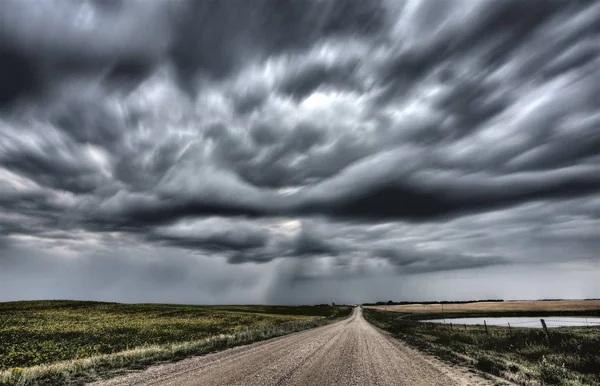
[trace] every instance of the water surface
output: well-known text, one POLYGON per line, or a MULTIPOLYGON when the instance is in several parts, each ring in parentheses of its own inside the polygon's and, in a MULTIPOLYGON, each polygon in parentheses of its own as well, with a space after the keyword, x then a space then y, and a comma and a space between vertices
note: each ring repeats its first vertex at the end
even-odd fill
POLYGON ((483 325, 485 320, 487 325, 500 326, 506 326, 517 327, 540 328, 542 327, 540 319, 544 319, 548 327, 579 326, 600 326, 600 318, 596 317, 569 317, 552 316, 548 317, 479 317, 457 318, 436 319, 422 320, 422 322, 444 323, 475 325, 483 325))

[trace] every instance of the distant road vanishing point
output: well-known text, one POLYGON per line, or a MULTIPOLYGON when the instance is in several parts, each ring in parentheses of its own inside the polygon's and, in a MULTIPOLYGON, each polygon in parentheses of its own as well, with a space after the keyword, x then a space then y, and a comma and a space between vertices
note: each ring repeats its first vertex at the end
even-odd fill
POLYGON ((449 366, 431 357, 426 356, 396 340, 372 326, 362 317, 362 309, 357 306, 349 318, 333 324, 245 346, 238 347, 217 353, 185 360, 177 363, 154 366, 144 371, 96 383, 95 386, 151 385, 163 386, 222 385, 258 385, 262 386, 279 385, 305 386, 310 385, 327 386, 332 385, 409 385, 414 386, 437 385, 441 386, 460 385, 491 385, 492 383, 462 369, 449 366))

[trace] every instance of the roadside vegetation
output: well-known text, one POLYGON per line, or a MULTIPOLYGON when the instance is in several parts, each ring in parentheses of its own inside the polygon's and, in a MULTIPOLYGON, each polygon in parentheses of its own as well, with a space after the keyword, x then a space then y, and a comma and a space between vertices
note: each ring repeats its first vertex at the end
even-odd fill
MULTIPOLYGON (((480 371, 504 378, 521 385, 567 385, 571 386, 584 385, 600 385, 600 326, 592 327, 562 327, 550 329, 550 344, 541 328, 515 328, 488 326, 487 330, 482 326, 450 325, 451 319, 447 319, 449 324, 424 323, 416 321, 419 315, 365 308, 364 315, 369 322, 423 351, 437 356, 452 363, 471 367, 480 371)), ((525 316, 530 312, 514 313, 510 316, 525 316)), ((482 316, 463 313, 454 316, 482 316)), ((421 318, 431 318, 432 314, 420 315, 421 318)), ((494 313, 489 316, 500 316, 499 313, 494 313)), ((453 316, 445 314, 446 319, 453 316)))
POLYGON ((351 308, 343 306, 310 306, 292 307, 270 306, 197 306, 142 304, 132 305, 113 303, 66 301, 0 302, 0 385, 32 385, 83 384, 89 381, 121 373, 128 369, 139 369, 158 362, 178 360, 190 356, 203 354, 242 344, 246 344, 325 324, 350 314, 351 308))

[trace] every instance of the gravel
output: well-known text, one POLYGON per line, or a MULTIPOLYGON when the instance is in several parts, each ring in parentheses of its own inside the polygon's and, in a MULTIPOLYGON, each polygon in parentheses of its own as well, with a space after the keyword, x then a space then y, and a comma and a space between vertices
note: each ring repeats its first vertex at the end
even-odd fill
POLYGON ((408 347, 365 321, 360 308, 356 308, 349 318, 338 323, 208 355, 189 359, 180 362, 155 366, 141 372, 133 373, 106 381, 96 382, 95 386, 147 385, 172 386, 211 385, 258 385, 262 386, 281 385, 303 386, 312 385, 326 386, 333 385, 408 385, 416 386, 435 385, 443 386, 458 385, 492 385, 492 383, 460 368, 452 367, 408 347))

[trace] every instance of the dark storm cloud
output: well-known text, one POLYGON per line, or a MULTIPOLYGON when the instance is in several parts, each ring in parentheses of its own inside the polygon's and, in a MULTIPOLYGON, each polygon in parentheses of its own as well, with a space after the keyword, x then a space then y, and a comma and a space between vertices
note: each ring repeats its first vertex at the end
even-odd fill
POLYGON ((313 212, 330 213, 341 216, 372 218, 396 218, 423 219, 441 217, 447 215, 483 211, 526 201, 550 198, 565 198, 581 196, 598 192, 600 188, 600 179, 596 178, 591 170, 579 172, 575 170, 561 175, 541 177, 539 182, 529 183, 518 178, 485 182, 474 179, 447 185, 448 192, 432 192, 425 189, 389 185, 374 189, 356 197, 320 206, 312 207, 308 203, 306 211, 313 212))
POLYGON ((297 235, 294 241, 293 250, 293 255, 336 255, 344 251, 344 245, 337 245, 325 239, 322 234, 310 229, 309 227, 303 227, 301 231, 297 235))
POLYGON ((331 87, 332 89, 351 90, 361 86, 355 79, 355 73, 359 65, 358 60, 353 62, 344 63, 340 66, 335 63, 331 66, 327 66, 320 63, 309 65, 295 73, 291 73, 282 81, 281 90, 283 93, 288 94, 300 99, 307 97, 321 87, 331 87))
POLYGON ((110 112, 105 106, 97 105, 95 100, 90 101, 86 101, 79 99, 58 108, 51 119, 55 125, 61 128, 76 141, 83 144, 88 143, 104 146, 111 148, 120 138, 125 129, 125 122, 121 119, 110 112))
POLYGON ((381 252, 382 257, 386 258, 392 265, 398 267, 399 271, 411 273, 443 271, 478 268, 506 264, 510 262, 507 259, 502 257, 480 257, 464 255, 445 255, 439 252, 429 257, 416 254, 405 253, 397 250, 385 250, 381 252))
POLYGON ((258 0, 251 2, 239 2, 234 5, 223 6, 218 0, 188 1, 177 15, 178 25, 170 52, 184 88, 190 79, 199 73, 206 72, 215 77, 224 77, 244 64, 243 57, 253 58, 258 55, 275 54, 289 50, 298 50, 311 45, 317 40, 325 37, 350 34, 365 35, 376 33, 386 23, 383 2, 379 0, 367 2, 353 0, 341 2, 322 3, 318 6, 312 1, 292 1, 283 3, 275 0, 258 0), (237 28, 222 28, 226 24, 237 28))
MULTIPOLYGON (((548 201, 509 210, 473 215, 435 223, 398 223, 366 224, 358 222, 330 222, 316 219, 301 221, 282 219, 256 220, 215 218, 199 221, 186 221, 160 228, 154 238, 184 249, 195 247, 221 253, 232 263, 266 263, 273 260, 298 257, 302 260, 309 260, 316 257, 332 264, 336 276, 363 276, 381 264, 389 267, 390 272, 403 274, 472 269, 507 265, 564 261, 597 261, 598 241, 596 228, 600 222, 584 213, 598 204, 587 198, 585 209, 576 205, 576 201, 566 201, 559 207, 548 201), (550 213, 561 213, 560 218, 552 218, 550 213), (196 246, 189 245, 196 240, 196 246)), ((317 271, 309 276, 319 280, 330 273, 317 271)))
POLYGON ((596 255, 600 186, 600 44, 600 4, 586 1, 317 1, 256 0, 247 2, 199 1, 38 1, 33 8, 15 0, 0 3, 0 227, 5 245, 26 240, 42 248, 85 248, 86 243, 113 245, 131 237, 135 242, 214 255, 231 264, 258 263, 265 267, 279 260, 322 261, 293 277, 366 277, 381 265, 399 274, 501 266, 537 261, 536 241, 553 240, 552 249, 541 248, 549 261, 560 261, 562 253, 573 249, 572 261, 592 261, 596 255))
MULTIPOLYGON (((139 201, 133 196, 122 199, 108 216, 116 222, 122 220, 124 224, 164 223, 183 217, 202 215, 214 215, 231 216, 244 215, 252 217, 284 215, 297 215, 328 214, 339 217, 373 219, 406 219, 417 220, 432 219, 488 210, 528 201, 552 198, 560 199, 585 196, 599 191, 600 183, 595 167, 581 167, 540 174, 530 179, 530 175, 525 173, 493 178, 461 177, 451 173, 435 175, 407 175, 404 184, 390 180, 370 186, 362 191, 347 191, 340 186, 354 180, 359 181, 360 170, 356 171, 356 177, 351 174, 316 186, 313 191, 301 192, 284 197, 271 195, 271 201, 267 204, 260 199, 268 197, 252 190, 256 197, 248 196, 244 201, 232 202, 211 194, 202 195, 202 191, 196 191, 196 197, 185 200, 185 195, 177 196, 150 197, 139 201), (408 185, 411 179, 415 181, 413 185, 408 185)), ((237 186, 230 186, 234 191, 237 186)))
POLYGON ((188 249, 200 249, 209 251, 225 253, 229 262, 237 264, 250 262, 263 263, 271 261, 278 258, 304 256, 334 256, 344 251, 346 247, 342 242, 333 242, 326 240, 320 231, 307 226, 302 226, 298 223, 299 229, 286 230, 281 228, 277 220, 263 221, 245 219, 241 218, 235 221, 215 217, 200 221, 185 221, 169 226, 159 228, 147 238, 153 241, 157 241, 167 245, 188 249))
POLYGON ((86 148, 81 148, 72 143, 59 133, 49 130, 44 133, 45 139, 33 138, 28 135, 36 132, 25 128, 13 133, 10 124, 6 124, 1 126, 8 131, 3 138, 3 142, 0 146, 0 165, 8 170, 19 175, 24 176, 34 181, 41 186, 78 193, 86 193, 100 186, 105 179, 98 171, 86 148))
POLYGON ((0 108, 15 102, 19 99, 35 93, 39 91, 40 83, 39 75, 29 58, 10 48, 0 46, 0 56, 2 59, 0 63, 0 83, 2 87, 0 91, 0 108))
POLYGON ((178 225, 157 230, 150 238, 162 241, 167 244, 177 246, 189 248, 201 248, 214 251, 247 250, 265 247, 269 239, 269 232, 263 228, 241 223, 234 224, 218 219, 208 219, 204 221, 196 223, 192 222, 184 223, 178 225))

